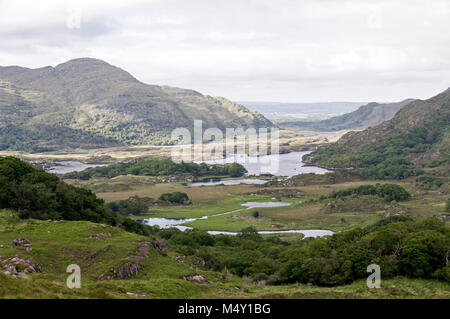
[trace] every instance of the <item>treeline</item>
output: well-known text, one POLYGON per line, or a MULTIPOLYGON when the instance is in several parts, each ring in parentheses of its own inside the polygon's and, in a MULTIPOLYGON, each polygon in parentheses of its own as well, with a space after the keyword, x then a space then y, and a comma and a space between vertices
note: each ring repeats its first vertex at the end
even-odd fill
POLYGON ((146 235, 150 233, 150 228, 147 226, 120 215, 109 212, 105 209, 103 200, 96 197, 96 195, 89 190, 69 185, 61 180, 56 176, 37 169, 28 163, 14 157, 0 157, 0 209, 12 209, 18 211, 20 217, 24 218, 62 220, 84 220, 99 223, 105 223, 123 228, 128 231, 146 235))
POLYGON ((448 247, 450 247, 450 231, 443 222, 435 218, 430 218, 416 221, 404 216, 392 216, 364 229, 358 228, 353 230, 337 233, 328 238, 308 239, 290 243, 275 237, 263 237, 252 228, 243 229, 237 236, 211 235, 197 230, 182 232, 176 229, 162 229, 157 234, 166 239, 168 244, 181 253, 195 260, 199 258, 205 262, 205 267, 216 271, 229 272, 236 275, 250 277, 255 281, 265 281, 269 284, 280 284, 300 282, 324 286, 344 285, 368 276, 366 270, 368 265, 376 264, 380 265, 382 278, 399 276, 427 278, 434 278, 450 281, 450 272, 448 264, 448 247))
POLYGON ((348 188, 332 192, 333 193, 329 196, 333 198, 355 195, 359 196, 362 195, 375 195, 384 199, 389 202, 392 201, 403 201, 409 199, 410 195, 403 187, 395 184, 378 184, 374 185, 362 185, 355 187, 348 188))
POLYGON ((221 165, 217 164, 211 165, 204 163, 199 164, 191 162, 183 162, 177 163, 167 159, 154 159, 150 160, 143 160, 132 162, 119 163, 101 167, 89 168, 79 172, 73 172, 65 174, 62 178, 87 180, 93 177, 105 177, 110 178, 128 174, 142 176, 165 176, 172 175, 189 174, 196 177, 201 176, 222 176, 239 177, 244 175, 247 171, 241 164, 233 163, 221 165))
POLYGON ((146 197, 133 196, 125 200, 121 200, 110 202, 106 204, 106 208, 112 212, 119 213, 123 215, 134 215, 132 216, 141 215, 147 213, 150 207, 156 204, 169 204, 167 205, 176 204, 174 205, 190 204, 191 202, 187 194, 183 192, 172 192, 170 193, 164 193, 159 196, 158 201, 152 198, 146 197))

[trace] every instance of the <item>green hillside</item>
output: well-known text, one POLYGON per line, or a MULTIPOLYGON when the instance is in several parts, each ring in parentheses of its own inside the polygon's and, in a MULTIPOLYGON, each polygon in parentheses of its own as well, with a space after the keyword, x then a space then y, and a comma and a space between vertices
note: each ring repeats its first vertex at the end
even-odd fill
POLYGON ((375 126, 394 117, 394 116, 399 110, 413 101, 413 99, 407 99, 397 103, 370 103, 361 106, 356 110, 352 112, 330 118, 330 119, 314 122, 305 122, 299 121, 282 123, 286 126, 293 126, 318 130, 330 131, 334 131, 350 129, 363 129, 368 127, 375 126))
MULTIPOLYGON (((386 216, 362 227, 355 225, 349 229, 338 232, 330 237, 300 240, 296 237, 281 238, 277 235, 261 235, 255 230, 260 217, 253 219, 255 226, 240 222, 240 232, 235 236, 210 234, 199 229, 183 231, 174 228, 161 229, 143 224, 109 210, 95 194, 86 189, 67 184, 56 176, 34 168, 29 164, 13 157, 0 157, 0 298, 223 298, 227 297, 282 298, 449 298, 449 272, 447 256, 450 237, 449 227, 441 219, 444 215, 430 217, 405 214, 386 216), (373 263, 380 265, 383 279, 382 288, 373 290, 365 288, 366 266, 373 263), (67 267, 74 264, 80 266, 82 287, 77 290, 66 287, 67 267)), ((393 200, 414 205, 416 201, 404 187, 394 184, 362 185, 351 187, 347 184, 333 190, 325 188, 328 197, 315 197, 317 201, 336 203, 327 212, 317 211, 318 218, 339 214, 342 221, 345 211, 336 212, 333 208, 354 210, 348 206, 358 196, 382 208, 393 200)), ((174 207, 181 212, 181 207, 160 205, 159 209, 174 207)), ((262 218, 268 218, 267 211, 261 210, 262 218)), ((189 209, 199 209, 194 202, 189 209)), ((229 191, 216 189, 223 194, 229 191)))
POLYGON ((306 163, 335 168, 361 168, 369 170, 374 177, 382 178, 386 176, 397 178, 407 177, 409 175, 414 174, 414 170, 433 167, 442 167, 448 173, 448 165, 450 157, 450 88, 440 94, 427 100, 417 100, 404 107, 390 120, 360 132, 350 132, 343 136, 338 142, 328 146, 321 147, 314 152, 305 156, 306 163))
POLYGON ((41 151, 65 148, 86 148, 105 147, 128 144, 165 144, 170 142, 170 131, 178 127, 192 127, 194 119, 203 120, 203 128, 214 127, 221 129, 228 127, 272 127, 272 123, 257 112, 250 111, 243 106, 223 98, 203 95, 195 91, 165 86, 149 85, 140 82, 127 72, 100 60, 88 58, 82 58, 69 61, 54 67, 45 67, 37 69, 30 69, 16 66, 0 67, 0 149, 41 151))

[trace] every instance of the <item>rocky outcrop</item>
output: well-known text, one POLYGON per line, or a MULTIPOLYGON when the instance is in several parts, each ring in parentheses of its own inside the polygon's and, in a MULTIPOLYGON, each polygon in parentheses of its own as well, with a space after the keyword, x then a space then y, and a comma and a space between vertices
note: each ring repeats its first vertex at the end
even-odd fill
POLYGON ((98 280, 103 281, 103 280, 120 279, 124 279, 136 276, 143 267, 139 264, 133 263, 127 262, 129 263, 126 263, 117 270, 113 268, 110 268, 107 273, 104 274, 99 277, 98 280))
POLYGON ((25 239, 14 239, 11 243, 12 246, 23 247, 28 247, 32 246, 31 242, 29 240, 25 239))
POLYGON ((397 216, 404 215, 408 216, 410 215, 410 211, 408 208, 400 207, 389 207, 385 212, 383 216, 385 218, 387 218, 393 216, 397 216))
POLYGON ((104 248, 95 252, 95 253, 90 256, 90 259, 94 259, 101 253, 105 253, 111 249, 112 247, 110 246, 108 246, 104 248))
POLYGON ((182 279, 185 280, 193 282, 208 284, 212 283, 204 277, 204 276, 196 274, 197 275, 183 276, 182 279))
POLYGON ((40 266, 36 264, 30 259, 26 259, 20 258, 17 254, 15 257, 2 259, 0 255, 0 265, 4 270, 4 274, 12 276, 13 278, 20 277, 27 277, 27 275, 35 273, 42 272, 42 270, 40 266))

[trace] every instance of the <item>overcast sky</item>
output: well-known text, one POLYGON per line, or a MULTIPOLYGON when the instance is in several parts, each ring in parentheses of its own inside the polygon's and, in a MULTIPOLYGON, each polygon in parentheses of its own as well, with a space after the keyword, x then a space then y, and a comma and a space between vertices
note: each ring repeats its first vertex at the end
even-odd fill
POLYGON ((206 94, 223 96, 238 101, 271 101, 294 102, 329 101, 396 101, 406 98, 428 98, 450 86, 450 0, 257 0, 165 0, 49 1, 0 0, 0 65, 19 65, 33 68, 58 64, 77 57, 95 57, 125 69, 145 83, 162 84, 194 89, 206 94))

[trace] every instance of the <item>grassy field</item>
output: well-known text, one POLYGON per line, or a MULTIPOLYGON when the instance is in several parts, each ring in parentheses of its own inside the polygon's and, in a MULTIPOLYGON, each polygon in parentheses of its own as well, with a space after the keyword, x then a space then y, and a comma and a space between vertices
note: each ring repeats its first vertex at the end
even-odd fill
MULTIPOLYGON (((358 210, 327 214, 321 211, 327 202, 319 199, 329 195, 335 190, 367 184, 375 184, 380 181, 362 181, 325 185, 316 185, 278 188, 253 185, 211 186, 189 187, 181 183, 156 183, 149 178, 136 176, 122 176, 112 179, 99 179, 77 182, 77 185, 93 189, 99 197, 108 202, 127 199, 134 196, 157 198, 163 193, 179 191, 187 193, 192 200, 192 205, 169 206, 165 205, 150 207, 148 214, 132 217, 136 219, 154 217, 177 218, 194 218, 226 212, 244 208, 241 204, 251 201, 286 201, 294 203, 286 207, 252 209, 192 222, 186 225, 203 230, 238 231, 247 226, 253 226, 259 230, 316 229, 325 229, 335 231, 341 231, 356 227, 364 227, 382 219, 389 204, 385 203, 382 208, 370 213, 358 210), (284 198, 279 192, 296 192, 296 196, 292 198, 284 198), (252 218, 254 211, 258 211, 260 217, 252 218)), ((385 181, 382 183, 395 183, 404 187, 412 194, 412 198, 405 202, 397 203, 398 209, 405 209, 412 218, 421 218, 445 214, 445 205, 446 195, 437 191, 420 191, 409 181, 385 181)))
POLYGON ((81 221, 42 221, 32 220, 20 221, 14 212, 2 210, 0 216, 0 260, 10 257, 29 259, 42 267, 42 273, 31 274, 24 278, 13 278, 0 271, 0 298, 416 298, 450 298, 450 284, 431 280, 397 278, 383 280, 381 289, 368 289, 363 279, 348 285, 329 288, 300 284, 273 286, 243 278, 205 270, 201 267, 192 266, 189 261, 178 262, 176 253, 167 248, 161 253, 151 245, 145 255, 138 249, 142 244, 153 240, 112 227, 81 221), (116 269, 128 262, 137 262, 143 267, 137 275, 126 279, 98 280, 100 276, 112 268, 116 269), (77 264, 81 267, 82 285, 80 289, 67 289, 65 282, 68 276, 65 268, 70 264, 77 264), (25 238, 31 242, 32 250, 11 245, 12 239, 25 238), (198 274, 208 279, 209 283, 198 283, 185 280, 181 277, 198 274), (101 237, 99 233, 109 233, 111 236, 101 237), (107 247, 111 247, 105 253, 101 250, 107 247), (100 239, 92 238, 99 235, 100 239))

